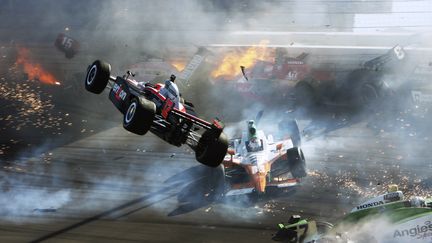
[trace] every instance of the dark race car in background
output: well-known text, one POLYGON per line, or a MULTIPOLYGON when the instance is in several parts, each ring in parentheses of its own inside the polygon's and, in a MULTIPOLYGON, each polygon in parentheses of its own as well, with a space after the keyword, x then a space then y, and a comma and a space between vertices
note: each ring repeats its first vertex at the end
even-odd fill
POLYGON ((334 66, 324 63, 315 63, 319 58, 307 53, 303 53, 295 57, 288 56, 288 48, 281 48, 269 49, 274 51, 273 59, 256 60, 252 66, 242 70, 244 74, 233 77, 223 76, 215 79, 214 83, 220 83, 224 85, 230 85, 248 99, 254 99, 266 104, 273 104, 276 100, 290 107, 286 108, 293 109, 324 107, 350 110, 354 108, 360 108, 367 107, 377 100, 387 97, 389 90, 386 82, 390 82, 396 76, 394 70, 399 68, 406 63, 406 55, 404 50, 401 46, 397 45, 383 53, 374 55, 365 61, 358 61, 355 68, 351 65, 343 66, 333 62, 334 66), (273 92, 278 89, 277 95, 273 92))
POLYGON ((211 123, 197 117, 191 103, 182 101, 177 109, 171 99, 167 99, 158 92, 164 86, 161 84, 151 84, 129 79, 129 75, 114 77, 110 75, 111 67, 108 63, 98 60, 89 66, 85 80, 85 87, 88 91, 98 94, 102 93, 109 83, 110 89, 109 98, 118 109, 124 116, 123 121, 123 127, 130 132, 140 135, 144 135, 149 131, 165 141, 175 146, 179 146, 186 144, 195 151, 196 159, 201 163, 211 167, 217 167, 223 160, 226 154, 228 146, 228 141, 227 137, 223 132, 223 125, 217 118, 211 123))

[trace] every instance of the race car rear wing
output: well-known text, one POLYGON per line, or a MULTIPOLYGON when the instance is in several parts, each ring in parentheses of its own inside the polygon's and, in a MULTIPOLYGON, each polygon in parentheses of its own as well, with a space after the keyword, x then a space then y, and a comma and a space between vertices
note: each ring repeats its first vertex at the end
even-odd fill
POLYGON ((382 69, 385 65, 393 61, 402 61, 405 57, 405 52, 404 50, 401 46, 397 45, 391 49, 385 54, 368 61, 366 61, 363 65, 364 68, 377 71, 382 69))

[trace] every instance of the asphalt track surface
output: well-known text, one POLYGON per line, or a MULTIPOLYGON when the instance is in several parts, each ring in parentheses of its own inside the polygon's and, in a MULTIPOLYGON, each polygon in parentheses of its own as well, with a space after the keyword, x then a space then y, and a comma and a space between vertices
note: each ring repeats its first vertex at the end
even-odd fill
POLYGON ((388 183, 398 182, 415 191, 410 185, 410 181, 428 181, 424 175, 431 166, 428 138, 418 135, 403 140, 398 133, 377 132, 367 128, 365 123, 358 123, 332 131, 305 141, 303 146, 310 175, 297 188, 261 198, 238 197, 225 199, 215 202, 200 201, 195 198, 204 198, 196 188, 199 182, 197 170, 201 168, 189 150, 170 146, 151 134, 142 137, 128 133, 120 126, 107 130, 86 138, 49 151, 40 156, 7 164, 1 168, 3 208, 0 212, 0 242, 270 242, 277 223, 287 220, 291 214, 296 213, 307 217, 334 222, 357 203, 380 190, 388 183))

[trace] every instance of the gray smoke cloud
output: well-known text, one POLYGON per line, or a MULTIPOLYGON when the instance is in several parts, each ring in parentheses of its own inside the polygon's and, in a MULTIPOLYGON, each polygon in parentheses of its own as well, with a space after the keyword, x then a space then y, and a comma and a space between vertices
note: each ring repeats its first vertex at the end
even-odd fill
MULTIPOLYGON (((9 41, 29 43, 37 42, 51 43, 58 32, 62 32, 68 27, 67 33, 82 43, 81 57, 77 56, 82 72, 93 59, 102 58, 113 64, 113 72, 121 75, 123 67, 150 57, 172 57, 177 54, 176 48, 186 49, 182 55, 189 57, 196 51, 195 45, 204 45, 219 42, 227 42, 256 44, 260 39, 269 37, 264 34, 256 38, 230 35, 231 31, 265 31, 269 26, 278 31, 334 30, 349 31, 355 16, 347 14, 340 17, 333 14, 327 15, 337 3, 315 2, 294 1, 289 4, 278 1, 224 1, 173 0, 168 1, 5 1, 5 8, 0 8, 5 17, 2 26, 13 25, 14 17, 7 20, 8 12, 20 14, 21 18, 14 31, 0 37, 9 41), (311 9, 322 14, 310 16, 311 9), (38 25, 31 27, 30 20, 38 25)), ((409 105, 409 94, 388 104, 384 104, 372 112, 367 110, 349 117, 346 123, 343 116, 314 116, 311 125, 309 120, 300 121, 301 129, 321 130, 324 135, 303 143, 307 161, 321 161, 307 164, 313 170, 322 170, 330 175, 336 174, 346 182, 340 191, 343 196, 355 190, 362 199, 385 188, 375 184, 399 182, 400 176, 413 176, 407 180, 403 180, 406 189, 415 189, 410 185, 420 185, 429 178, 427 170, 419 171, 418 167, 429 166, 430 162, 425 156, 420 156, 422 150, 427 149, 429 138, 427 125, 431 119, 426 116, 417 123, 407 121, 406 115, 419 108, 409 105), (339 134, 340 138, 326 136, 328 127, 332 132, 336 122, 350 127, 357 120, 366 121, 377 136, 386 137, 389 132, 400 133, 396 138, 402 159, 398 160, 397 154, 393 157, 401 167, 388 166, 395 170, 368 176, 367 182, 354 180, 369 173, 364 168, 363 163, 374 163, 380 169, 381 152, 379 148, 358 155, 359 160, 351 162, 352 167, 344 168, 332 167, 332 161, 346 157, 339 152, 359 145, 356 132, 339 134), (424 142, 411 142, 410 137, 418 138, 424 142), (415 174, 405 174, 407 170, 415 170, 415 174), (405 132, 415 127, 415 133, 405 132), (348 174, 344 173, 355 169, 356 173, 348 174), (415 179, 421 179, 417 184, 411 184, 415 179), (383 174, 392 178, 382 179, 383 174)), ((228 87, 224 89, 214 88, 208 81, 208 69, 198 74, 196 86, 184 91, 197 106, 197 111, 204 116, 210 118, 216 115, 227 121, 242 121, 235 125, 227 127, 226 132, 233 136, 245 128, 244 120, 253 119, 259 110, 267 110, 261 127, 269 133, 275 132, 275 121, 287 113, 275 103, 272 107, 237 96, 235 91, 228 87)), ((71 202, 71 195, 80 197, 86 209, 92 210, 102 205, 88 200, 89 194, 76 194, 67 189, 55 190, 41 188, 28 193, 17 189, 6 191, 1 195, 5 200, 0 202, 12 216, 19 215, 22 210, 26 211, 38 208, 61 208, 71 202), (9 204, 9 200, 17 200, 19 204, 9 204)), ((83 178, 98 182, 89 186, 89 191, 106 191, 109 185, 132 190, 138 194, 148 192, 143 188, 141 192, 135 185, 154 183, 146 179, 162 172, 159 183, 186 169, 180 165, 176 167, 168 167, 156 163, 137 173, 140 167, 131 163, 121 175, 96 176, 90 172, 83 173, 83 178)), ((227 202, 229 209, 218 213, 245 218, 259 217, 261 209, 247 210, 236 210, 236 205, 249 205, 241 199, 239 204, 227 202)), ((311 57, 320 55, 313 64, 320 68, 319 61, 329 56, 336 59, 343 58, 336 50, 311 52, 311 57)), ((155 208, 165 215, 178 207, 169 201, 155 204, 155 208)), ((404 77, 398 81, 387 75, 386 80, 396 88, 404 87, 410 81, 404 77)), ((112 161, 112 154, 104 154, 104 149, 109 151, 110 144, 99 144, 101 160, 112 161)), ((201 173, 190 173, 182 178, 185 187, 200 177, 201 173)), ((104 201, 104 205, 122 200, 121 195, 102 193, 108 200, 104 201)), ((48 174, 67 173, 67 166, 53 166, 48 174)), ((305 42, 288 36, 282 41, 286 44, 305 42)), ((137 146, 129 151, 139 150, 143 157, 149 149, 137 146)), ((319 45, 330 41, 317 38, 309 44, 319 45)), ((354 56, 366 60, 374 55, 354 56)), ((190 201, 200 201, 193 198, 203 196, 191 194, 190 201)), ((349 3, 340 3, 338 9, 346 8, 349 3)), ((342 61, 335 61, 334 66, 345 65, 342 61)), ((164 199, 164 195, 157 195, 154 200, 164 199)), ((80 116, 88 118, 87 113, 80 111, 80 116)), ((395 38, 393 45, 404 40, 395 38)), ((399 70, 394 70, 393 77, 399 75, 399 70)), ((380 146, 396 146, 382 142, 380 146)), ((118 122, 122 117, 117 114, 118 122)), ((350 66, 358 66, 358 62, 350 66)))
POLYGON ((428 227, 430 223, 430 218, 426 217, 421 217, 403 222, 394 223, 386 216, 380 215, 373 217, 367 217, 355 223, 344 223, 336 225, 326 237, 333 239, 337 238, 345 242, 381 242, 385 243, 396 242, 400 243, 417 242, 428 242, 430 237, 430 228, 428 227))

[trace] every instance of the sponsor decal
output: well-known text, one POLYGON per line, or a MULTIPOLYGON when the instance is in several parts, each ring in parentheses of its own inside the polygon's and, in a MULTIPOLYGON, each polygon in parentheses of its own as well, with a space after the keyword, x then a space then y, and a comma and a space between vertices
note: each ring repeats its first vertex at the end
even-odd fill
POLYGON ((428 75, 432 74, 432 70, 431 66, 426 66, 422 65, 424 66, 419 66, 415 68, 414 73, 414 74, 421 75, 428 75))
POLYGON ((385 194, 384 196, 384 200, 387 201, 392 201, 390 202, 401 200, 399 193, 395 192, 393 193, 385 194))
POLYGON ((296 71, 291 71, 287 74, 286 79, 290 81, 294 81, 297 80, 298 74, 296 71))
POLYGON ((417 239, 424 239, 432 237, 432 225, 431 221, 426 221, 422 224, 417 224, 416 226, 406 229, 396 229, 393 234, 393 238, 398 238, 409 237, 417 239))
POLYGON ((417 103, 432 103, 432 94, 425 94, 420 91, 417 91, 413 90, 412 92, 411 90, 412 97, 414 102, 417 103))
POLYGON ((174 105, 173 101, 170 99, 166 99, 166 101, 161 113, 164 118, 166 119, 168 117, 169 113, 172 109, 174 105))
POLYGON ((294 61, 287 61, 287 64, 292 65, 302 65, 305 63, 301 61, 297 61, 293 60, 294 61))
POLYGON ((112 89, 112 90, 114 93, 117 100, 121 99, 124 100, 126 99, 127 94, 121 87, 121 86, 116 83, 115 83, 112 89))
POLYGON ((366 208, 375 207, 381 205, 385 204, 384 203, 383 201, 376 201, 378 202, 365 203, 367 204, 360 205, 356 207, 358 211, 359 210, 366 209, 366 208))

